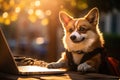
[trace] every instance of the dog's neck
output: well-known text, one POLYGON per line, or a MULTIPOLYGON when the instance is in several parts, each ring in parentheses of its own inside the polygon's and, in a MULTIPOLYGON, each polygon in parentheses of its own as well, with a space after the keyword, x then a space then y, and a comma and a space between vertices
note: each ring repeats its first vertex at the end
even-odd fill
POLYGON ((81 50, 73 51, 68 51, 67 49, 68 52, 73 53, 80 54, 84 54, 94 52, 98 51, 96 52, 98 52, 104 49, 104 47, 98 47, 93 50, 89 52, 85 52, 81 50))

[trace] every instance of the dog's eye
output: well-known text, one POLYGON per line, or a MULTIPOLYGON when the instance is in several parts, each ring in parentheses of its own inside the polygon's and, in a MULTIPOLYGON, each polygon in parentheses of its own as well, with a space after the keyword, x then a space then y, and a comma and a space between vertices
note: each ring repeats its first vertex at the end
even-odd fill
POLYGON ((71 27, 69 30, 70 33, 74 31, 73 30, 71 27))
POLYGON ((84 31, 87 30, 83 27, 80 27, 79 30, 80 31, 84 31))

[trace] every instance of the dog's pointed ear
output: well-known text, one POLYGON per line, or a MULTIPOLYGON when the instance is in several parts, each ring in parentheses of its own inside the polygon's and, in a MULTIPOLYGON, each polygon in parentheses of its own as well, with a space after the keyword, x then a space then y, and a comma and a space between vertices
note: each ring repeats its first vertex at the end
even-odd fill
POLYGON ((61 23, 65 26, 67 26, 67 24, 70 23, 68 22, 72 20, 72 17, 65 12, 64 11, 60 11, 59 14, 59 19, 61 23))
POLYGON ((94 7, 96 8, 91 9, 85 17, 87 21, 88 19, 88 22, 94 25, 98 25, 97 24, 99 20, 99 12, 98 8, 94 7))

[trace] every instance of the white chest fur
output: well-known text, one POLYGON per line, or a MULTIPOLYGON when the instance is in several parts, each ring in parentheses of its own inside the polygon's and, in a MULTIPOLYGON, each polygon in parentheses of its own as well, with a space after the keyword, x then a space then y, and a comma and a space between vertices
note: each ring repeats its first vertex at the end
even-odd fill
POLYGON ((83 56, 83 54, 72 53, 74 62, 75 64, 79 64, 83 56))

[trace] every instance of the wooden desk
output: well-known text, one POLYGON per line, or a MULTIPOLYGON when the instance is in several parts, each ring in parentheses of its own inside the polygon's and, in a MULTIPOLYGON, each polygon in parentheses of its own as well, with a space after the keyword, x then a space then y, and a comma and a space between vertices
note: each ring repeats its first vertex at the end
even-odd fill
MULTIPOLYGON (((6 74, 0 73, 0 80, 89 80, 87 79, 92 80, 97 80, 95 79, 100 80, 120 80, 120 77, 113 76, 100 74, 94 73, 90 73, 82 74, 79 72, 65 72, 67 73, 56 75, 41 75, 27 76, 20 76, 16 75, 6 74)), ((27 58, 26 57, 24 61, 24 59, 21 61, 16 61, 17 65, 29 65, 27 64, 31 65, 46 66, 47 64, 47 63, 40 60, 33 59, 27 58), (34 62, 31 64, 29 63, 34 62), (28 63, 26 61, 27 59, 28 63)))
POLYGON ((66 72, 68 73, 57 75, 43 75, 29 76, 21 76, 6 74, 0 73, 0 80, 89 80, 87 79, 92 80, 120 80, 120 77, 113 76, 101 74, 93 73, 81 74, 77 72, 66 72))

